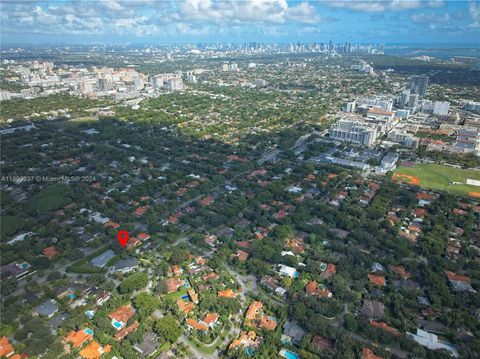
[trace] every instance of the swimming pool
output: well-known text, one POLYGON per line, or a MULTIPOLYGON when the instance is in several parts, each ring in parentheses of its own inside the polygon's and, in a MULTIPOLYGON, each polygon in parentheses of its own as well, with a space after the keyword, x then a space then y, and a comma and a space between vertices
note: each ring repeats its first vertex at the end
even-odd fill
POLYGON ((76 294, 75 293, 72 293, 68 294, 68 297, 71 299, 75 299, 76 298, 76 294))
POLYGON ((248 346, 245 350, 245 351, 248 356, 252 356, 254 354, 252 349, 249 347, 248 346))
POLYGON ((84 331, 86 334, 92 335, 94 334, 93 330, 89 328, 85 328, 84 331))
POLYGON ((189 298, 189 297, 188 293, 187 295, 182 296, 181 299, 185 300, 189 298))
POLYGON ((293 352, 286 349, 282 349, 279 354, 283 357, 287 359, 299 359, 299 355, 298 354, 293 352))
POLYGON ((118 321, 114 319, 112 321, 112 325, 118 330, 122 328, 124 324, 123 323, 118 321))

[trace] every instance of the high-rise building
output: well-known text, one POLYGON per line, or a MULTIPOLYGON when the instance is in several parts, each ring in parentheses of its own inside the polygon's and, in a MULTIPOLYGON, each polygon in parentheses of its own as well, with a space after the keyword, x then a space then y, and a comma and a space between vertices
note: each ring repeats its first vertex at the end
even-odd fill
POLYGON ((97 84, 98 88, 102 91, 107 91, 112 89, 113 87, 112 82, 107 79, 103 78, 99 78, 97 82, 97 84))
POLYGON ((409 86, 408 86, 411 92, 411 93, 418 94, 422 99, 425 95, 427 90, 429 79, 429 77, 425 75, 420 75, 418 76, 412 76, 410 79, 409 86))
POLYGON ((408 101, 408 107, 412 108, 416 108, 417 104, 418 104, 419 96, 418 94, 411 94, 408 101))
POLYGON ((450 103, 446 101, 436 101, 434 105, 433 113, 440 116, 444 116, 448 115, 448 112, 450 103))
POLYGON ((344 105, 343 110, 344 112, 353 113, 355 110, 356 105, 355 101, 351 102, 348 102, 344 105))
POLYGON ((407 106, 409 101, 411 92, 409 89, 404 89, 406 90, 403 90, 399 98, 399 107, 403 107, 407 106))

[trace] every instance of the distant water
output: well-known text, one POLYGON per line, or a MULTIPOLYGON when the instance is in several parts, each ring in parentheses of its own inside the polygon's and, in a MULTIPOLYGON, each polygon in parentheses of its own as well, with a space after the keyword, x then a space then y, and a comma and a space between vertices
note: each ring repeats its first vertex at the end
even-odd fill
POLYGON ((447 60, 455 56, 464 56, 480 58, 480 44, 391 44, 385 45, 384 52, 388 55, 392 55, 413 57, 425 55, 440 59, 447 60))

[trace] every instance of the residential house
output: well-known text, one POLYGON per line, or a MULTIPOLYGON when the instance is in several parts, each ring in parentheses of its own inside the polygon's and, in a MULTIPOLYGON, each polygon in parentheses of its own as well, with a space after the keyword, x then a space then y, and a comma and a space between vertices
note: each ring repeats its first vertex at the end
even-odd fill
POLYGON ((107 316, 111 319, 111 323, 114 328, 118 331, 125 327, 128 321, 135 313, 134 309, 132 308, 131 304, 127 304, 129 305, 123 305, 119 307, 114 311, 107 316))
POLYGON ((291 278, 297 277, 298 275, 298 273, 295 268, 280 264, 279 267, 280 267, 279 272, 280 275, 287 276, 291 278))
POLYGON ((336 273, 336 267, 334 264, 330 263, 327 266, 326 270, 321 273, 320 276, 321 279, 327 279, 335 275, 336 273))
POLYGON ((105 353, 109 353, 111 350, 111 346, 107 345, 103 348, 97 341, 93 340, 79 352, 79 354, 82 358, 87 359, 98 359, 105 353))
POLYGON ((116 272, 127 273, 138 268, 139 264, 139 262, 137 258, 133 257, 128 257, 130 258, 123 259, 119 261, 115 264, 115 270, 116 272))
POLYGON ((140 354, 142 358, 146 358, 150 356, 156 351, 159 346, 158 339, 156 335, 150 332, 143 337, 143 338, 142 342, 133 346, 134 350, 135 350, 140 354))
POLYGON ((191 300, 194 304, 198 304, 199 302, 198 294, 196 293, 194 289, 188 289, 187 292, 191 300))
POLYGON ((386 280, 384 276, 369 274, 368 273, 368 277, 369 281, 375 285, 380 286, 386 286, 386 280))
POLYGON ((243 347, 250 350, 250 352, 254 349, 259 347, 263 339, 262 337, 258 337, 254 331, 241 331, 241 332, 238 338, 233 341, 232 342, 229 347, 230 350, 240 348, 238 347, 243 347))
POLYGON ((129 334, 135 331, 139 326, 139 322, 138 321, 134 321, 130 326, 120 329, 114 336, 117 341, 121 341, 122 340, 129 334))
POLYGON ((178 299, 176 303, 178 307, 183 314, 187 314, 191 312, 194 308, 195 304, 192 302, 187 302, 182 299, 178 299))
POLYGON ((323 298, 330 298, 333 296, 331 292, 326 288, 322 285, 319 286, 317 282, 313 280, 314 281, 310 281, 305 287, 305 290, 307 295, 311 295, 323 298))
POLYGON ((214 327, 217 322, 219 317, 217 313, 207 313, 204 318, 202 322, 202 323, 206 325, 210 328, 214 327))
POLYGON ((450 271, 446 271, 446 274, 450 284, 454 291, 458 291, 461 292, 466 291, 474 293, 476 293, 476 292, 471 285, 471 279, 467 276, 458 274, 450 271))
POLYGON ((166 281, 167 292, 170 293, 177 291, 179 287, 184 285, 185 283, 185 281, 181 279, 175 278, 168 278, 166 281))
POLYGON ((9 340, 6 336, 2 336, 0 339, 0 357, 9 357, 13 355, 14 353, 14 349, 12 345, 10 344, 9 340))
POLYGON ((187 327, 191 329, 195 329, 201 331, 208 331, 209 329, 210 328, 206 325, 195 320, 191 318, 187 318, 186 323, 187 327))
POLYGON ((115 257, 115 253, 111 250, 107 250, 98 256, 90 260, 90 263, 94 266, 102 268, 112 259, 115 257))
POLYGON ((299 344, 306 333, 295 321, 286 321, 284 325, 284 328, 282 338, 282 340, 284 336, 289 338, 289 341, 293 343, 298 345, 299 344))
POLYGON ((229 289, 218 291, 218 297, 227 298, 236 298, 237 294, 233 290, 229 288, 229 289))
POLYGON ((44 248, 42 252, 44 256, 48 258, 50 260, 58 254, 57 250, 56 250, 55 246, 51 246, 44 248))
POLYGON ((74 348, 78 348, 82 346, 87 342, 93 339, 93 333, 90 329, 86 328, 87 329, 77 331, 73 331, 73 330, 67 334, 67 336, 63 339, 64 343, 71 343, 74 348))
POLYGON ((57 313, 59 309, 55 300, 51 299, 49 299, 44 302, 38 306, 34 309, 34 314, 50 318, 56 313, 57 313))
POLYGON ((248 259, 250 255, 249 253, 239 249, 235 254, 232 254, 232 258, 238 258, 239 261, 244 262, 248 259))

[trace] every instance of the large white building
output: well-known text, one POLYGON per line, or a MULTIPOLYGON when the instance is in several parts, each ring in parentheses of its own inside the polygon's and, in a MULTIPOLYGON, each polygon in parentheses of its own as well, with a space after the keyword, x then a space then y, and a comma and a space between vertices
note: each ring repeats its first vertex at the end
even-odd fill
POLYGON ((377 131, 375 125, 369 124, 364 122, 360 122, 349 120, 342 119, 338 122, 329 129, 329 134, 332 139, 354 143, 370 147, 373 145, 377 137, 377 131))
POLYGON ((434 105, 433 113, 440 116, 444 116, 448 115, 448 112, 450 103, 446 101, 436 101, 434 105))

